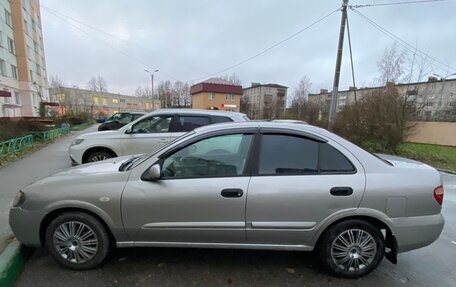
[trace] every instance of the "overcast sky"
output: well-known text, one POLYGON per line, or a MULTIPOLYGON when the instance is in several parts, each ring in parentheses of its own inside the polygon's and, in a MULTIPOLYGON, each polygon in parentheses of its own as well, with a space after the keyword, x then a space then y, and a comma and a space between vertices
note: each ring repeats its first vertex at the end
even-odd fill
MULTIPOLYGON (((42 21, 48 76, 59 76, 68 85, 77 85, 83 89, 92 75, 101 75, 107 80, 109 92, 132 94, 139 85, 150 85, 150 77, 143 69, 159 69, 155 81, 172 80, 192 81, 203 78, 252 56, 291 35, 339 7, 341 2, 336 0, 305 1, 301 0, 170 0, 164 1, 132 0, 41 0, 42 21)), ((291 93, 304 75, 310 77, 314 90, 332 87, 341 12, 337 12, 322 22, 258 57, 222 74, 236 73, 246 87, 252 82, 268 83, 272 82, 288 86, 291 93)), ((440 64, 429 62, 432 73, 443 75, 456 72, 456 0, 449 0, 441 2, 409 5, 385 6, 359 9, 362 13, 402 39, 414 45, 435 59, 453 68, 443 69, 440 64)), ((393 41, 350 10, 349 16, 357 86, 369 86, 378 75, 377 62, 386 48, 392 45, 393 41)), ((351 83, 348 48, 344 52, 340 89, 346 89, 351 83)), ((353 5, 373 3, 400 2, 408 0, 358 0, 349 2, 353 5)))

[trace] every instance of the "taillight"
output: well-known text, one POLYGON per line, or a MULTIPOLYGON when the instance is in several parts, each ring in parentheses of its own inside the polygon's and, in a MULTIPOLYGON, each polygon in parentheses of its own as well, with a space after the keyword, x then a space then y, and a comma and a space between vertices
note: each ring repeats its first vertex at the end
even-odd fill
POLYGON ((437 202, 441 205, 442 205, 444 196, 444 189, 442 185, 440 185, 434 189, 434 197, 437 202))

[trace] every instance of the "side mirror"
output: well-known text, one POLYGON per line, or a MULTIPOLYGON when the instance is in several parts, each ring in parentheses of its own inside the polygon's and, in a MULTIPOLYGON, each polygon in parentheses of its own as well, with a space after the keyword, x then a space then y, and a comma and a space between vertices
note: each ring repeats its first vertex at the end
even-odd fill
POLYGON ((148 181, 156 181, 160 179, 161 177, 161 169, 159 164, 154 164, 142 174, 141 179, 141 180, 148 181))
POLYGON ((125 130, 125 134, 132 134, 133 133, 132 130, 132 126, 130 126, 125 130))

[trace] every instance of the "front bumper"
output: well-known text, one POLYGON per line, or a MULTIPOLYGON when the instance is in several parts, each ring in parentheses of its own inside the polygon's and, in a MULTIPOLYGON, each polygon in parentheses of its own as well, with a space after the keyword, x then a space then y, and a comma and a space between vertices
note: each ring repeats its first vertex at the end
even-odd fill
POLYGON ((74 146, 70 146, 68 150, 72 166, 82 164, 82 159, 85 149, 79 145, 72 145, 74 146))
POLYGON ((11 207, 9 215, 9 224, 14 234, 19 241, 26 246, 30 246, 37 247, 41 245, 40 234, 40 226, 42 219, 42 214, 35 212, 31 212, 24 210, 20 207, 11 207))
POLYGON ((429 245, 439 238, 444 226, 444 217, 440 214, 436 214, 436 215, 396 218, 391 219, 394 229, 394 233, 398 247, 398 253, 404 252, 420 248, 429 245))

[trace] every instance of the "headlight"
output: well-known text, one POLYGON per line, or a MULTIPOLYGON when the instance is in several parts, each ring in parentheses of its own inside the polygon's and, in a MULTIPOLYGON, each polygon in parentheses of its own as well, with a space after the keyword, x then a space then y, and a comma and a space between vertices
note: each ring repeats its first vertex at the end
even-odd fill
POLYGON ((18 207, 24 203, 25 201, 25 195, 22 191, 18 191, 16 194, 16 195, 13 202, 13 207, 18 207))
POLYGON ((83 142, 85 140, 83 139, 75 139, 71 144, 71 146, 77 145, 83 142))

